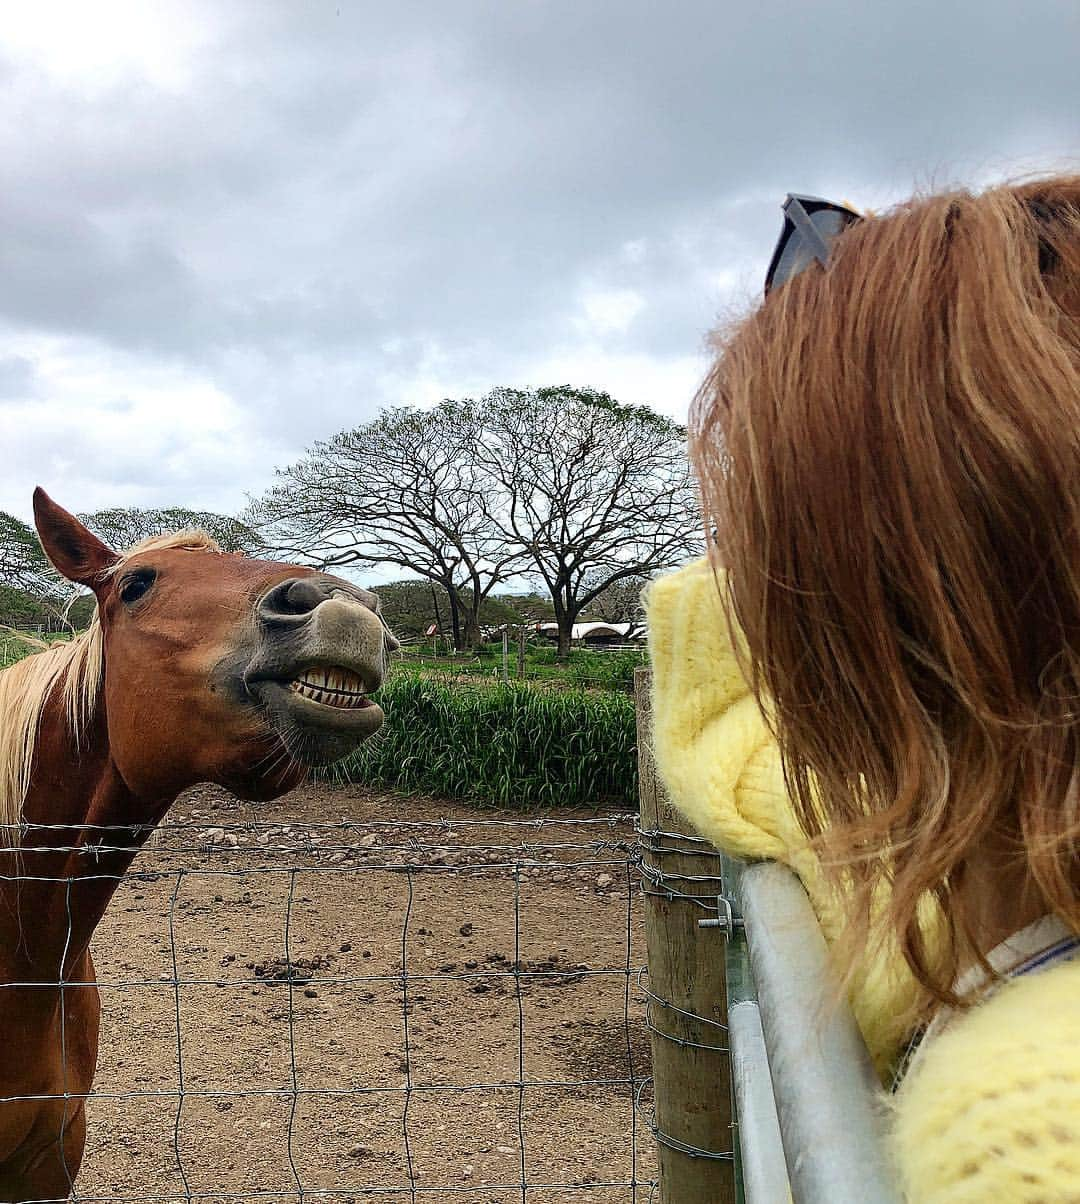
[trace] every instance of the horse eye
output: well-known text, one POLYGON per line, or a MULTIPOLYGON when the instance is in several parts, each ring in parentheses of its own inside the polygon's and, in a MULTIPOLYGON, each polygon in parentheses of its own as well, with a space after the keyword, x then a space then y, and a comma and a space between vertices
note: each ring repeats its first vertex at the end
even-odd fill
POLYGON ((156 578, 156 574, 152 569, 141 570, 124 580, 119 591, 121 600, 127 604, 135 603, 148 592, 156 578))

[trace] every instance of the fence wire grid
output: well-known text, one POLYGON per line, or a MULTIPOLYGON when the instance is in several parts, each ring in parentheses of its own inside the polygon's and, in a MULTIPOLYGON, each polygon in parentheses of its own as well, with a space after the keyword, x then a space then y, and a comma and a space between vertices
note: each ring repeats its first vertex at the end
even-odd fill
MULTIPOLYGON (((187 795, 122 876, 97 871, 102 858, 131 849, 137 831, 128 826, 21 825, 18 848, 2 850, 0 878, 18 881, 26 854, 69 849, 82 862, 83 876, 63 881, 69 916, 78 909, 81 881, 115 878, 118 889, 91 944, 102 1003, 101 1046, 93 1089, 59 1095, 66 1101, 88 1100, 87 1150, 70 1199, 119 1202, 394 1199, 472 1204, 645 1201, 655 1196, 656 1156, 650 1128, 649 993, 643 986, 640 859, 632 814, 579 818, 471 818, 459 807, 452 818, 290 818, 289 800, 255 809, 207 787, 187 795)), ((61 998, 91 986, 58 976, 0 986, 58 990, 61 998)), ((0 1095, 0 1109, 56 1097, 27 1091, 0 1095)))

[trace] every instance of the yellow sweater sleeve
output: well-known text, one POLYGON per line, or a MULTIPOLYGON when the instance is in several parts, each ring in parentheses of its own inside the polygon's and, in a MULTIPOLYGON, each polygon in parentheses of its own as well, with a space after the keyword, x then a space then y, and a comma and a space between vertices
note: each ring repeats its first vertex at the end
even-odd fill
POLYGON ((701 833, 733 855, 751 858, 784 858, 786 843, 781 834, 787 808, 778 752, 740 670, 728 634, 715 578, 707 562, 701 561, 652 583, 645 596, 653 677, 653 750, 658 768, 672 800, 701 833))
MULTIPOLYGON (((739 667, 720 600, 719 583, 705 560, 651 583, 645 596, 653 679, 653 753, 670 798, 702 835, 736 857, 780 860, 796 871, 806 888, 828 941, 834 941, 844 924, 843 910, 824 879, 820 863, 799 829, 785 786, 779 751, 739 667)), ((894 945, 884 943, 854 976, 851 1004, 878 1070, 885 1079, 905 1037, 917 987, 894 945)))
POLYGON ((983 1004, 957 1019, 926 1051, 897 1091, 894 1133, 896 1156, 908 1200, 922 1204, 982 1204, 991 1200, 1019 1204, 1062 1204, 1080 1201, 1080 979, 1080 961, 1075 960, 1043 973, 1014 980, 983 1004))

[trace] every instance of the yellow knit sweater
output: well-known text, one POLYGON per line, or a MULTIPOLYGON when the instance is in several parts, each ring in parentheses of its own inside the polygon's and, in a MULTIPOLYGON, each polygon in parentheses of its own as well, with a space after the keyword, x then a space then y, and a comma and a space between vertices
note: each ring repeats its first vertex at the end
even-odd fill
MULTIPOLYGON (((1030 1204, 1080 1200, 1080 962, 1071 962, 1037 976, 1016 980, 959 1020, 930 1046, 894 1097, 896 1158, 908 1200, 922 1204, 974 1204, 989 1201, 1030 1204)), ((716 581, 704 561, 655 582, 646 594, 653 671, 655 756, 670 796, 701 833, 735 856, 779 859, 792 867, 804 882, 827 939, 834 940, 842 922, 842 913, 795 821, 783 780, 778 751, 736 662, 721 609, 716 581)), ((904 1018, 916 1000, 916 985, 895 946, 885 941, 861 969, 853 984, 851 1005, 882 1077, 894 1062, 906 1035, 904 1018)))

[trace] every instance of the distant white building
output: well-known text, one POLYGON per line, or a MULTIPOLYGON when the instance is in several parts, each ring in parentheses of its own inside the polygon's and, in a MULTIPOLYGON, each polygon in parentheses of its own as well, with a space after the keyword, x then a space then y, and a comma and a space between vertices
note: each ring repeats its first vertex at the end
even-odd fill
MULTIPOLYGON (((604 621, 590 621, 572 625, 572 641, 577 642, 604 644, 615 643, 632 643, 643 642, 647 636, 647 630, 644 623, 612 623, 604 621)), ((536 625, 537 632, 557 639, 558 625, 553 622, 543 622, 536 625)))

